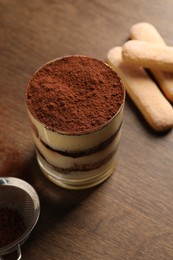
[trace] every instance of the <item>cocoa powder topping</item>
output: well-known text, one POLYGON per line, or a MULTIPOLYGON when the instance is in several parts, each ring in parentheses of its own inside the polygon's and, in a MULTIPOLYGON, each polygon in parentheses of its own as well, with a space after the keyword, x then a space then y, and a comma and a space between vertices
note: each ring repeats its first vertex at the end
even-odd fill
POLYGON ((124 89, 121 81, 117 74, 110 68, 102 62, 96 59, 82 56, 69 56, 52 62, 45 65, 35 73, 26 88, 26 101, 28 109, 33 116, 50 130, 66 133, 73 133, 77 134, 91 132, 101 127, 106 123, 117 113, 121 106, 124 99, 124 89))

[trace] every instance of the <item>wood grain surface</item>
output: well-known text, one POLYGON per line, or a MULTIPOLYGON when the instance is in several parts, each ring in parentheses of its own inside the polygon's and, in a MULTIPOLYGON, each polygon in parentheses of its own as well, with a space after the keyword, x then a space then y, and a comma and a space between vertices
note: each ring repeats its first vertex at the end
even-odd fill
MULTIPOLYGON (((82 191, 70 191, 58 187, 46 179, 41 172, 36 161, 34 147, 24 101, 24 93, 27 82, 38 67, 50 60, 64 55, 81 54, 92 56, 105 61, 107 51, 112 47, 121 45, 128 39, 130 27, 135 23, 144 21, 152 23, 159 31, 168 45, 173 45, 173 0, 164 1, 124 0, 119 1, 113 0, 82 0, 36 0, 24 1, 0 0, 0 176, 13 176, 21 178, 31 183, 38 193, 41 205, 41 213, 39 221, 28 240, 22 248, 23 260, 30 260, 148 260, 173 260, 173 136, 172 131, 162 134, 157 134, 150 129, 129 98, 127 96, 124 118, 122 137, 118 153, 118 160, 116 170, 112 176, 104 183, 98 187, 82 191)), ((15 255, 13 254, 5 259, 15 259, 15 255)))

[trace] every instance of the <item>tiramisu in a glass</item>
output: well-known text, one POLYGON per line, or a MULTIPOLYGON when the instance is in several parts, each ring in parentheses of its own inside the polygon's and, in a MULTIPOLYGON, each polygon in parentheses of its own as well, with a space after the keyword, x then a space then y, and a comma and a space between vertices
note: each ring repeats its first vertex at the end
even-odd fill
POLYGON ((120 139, 123 116, 123 111, 125 100, 125 89, 117 73, 104 63, 94 58, 83 56, 67 56, 52 61, 44 65, 37 71, 33 75, 26 88, 26 103, 28 112, 32 127, 33 137, 36 147, 38 162, 44 174, 53 182, 63 187, 73 189, 81 189, 94 186, 102 182, 109 177, 114 170, 116 161, 116 152, 120 139))

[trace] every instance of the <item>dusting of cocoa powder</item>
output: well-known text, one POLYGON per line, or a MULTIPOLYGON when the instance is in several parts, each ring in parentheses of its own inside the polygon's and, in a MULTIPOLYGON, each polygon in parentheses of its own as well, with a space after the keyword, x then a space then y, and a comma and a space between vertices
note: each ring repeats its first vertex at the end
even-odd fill
POLYGON ((45 65, 35 73, 26 88, 26 100, 27 106, 32 115, 49 129, 54 131, 63 132, 71 134, 80 134, 90 132, 101 127, 106 123, 117 113, 121 106, 124 99, 124 89, 121 81, 117 74, 109 67, 102 62, 96 59, 82 56, 68 56, 54 61, 45 65))

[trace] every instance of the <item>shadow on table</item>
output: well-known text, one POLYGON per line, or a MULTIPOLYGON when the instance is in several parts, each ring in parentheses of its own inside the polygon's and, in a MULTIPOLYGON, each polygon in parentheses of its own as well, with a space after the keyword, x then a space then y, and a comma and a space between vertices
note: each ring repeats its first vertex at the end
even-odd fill
POLYGON ((20 177, 29 183, 34 187, 38 194, 40 200, 40 204, 41 208, 40 218, 36 227, 38 230, 40 236, 47 232, 49 228, 53 227, 57 223, 62 221, 65 217, 82 204, 82 202, 86 200, 100 185, 96 187, 82 190, 70 190, 62 188, 56 185, 49 180, 44 175, 41 171, 37 162, 35 154, 34 153, 30 160, 26 165, 25 169, 21 172, 20 177))

